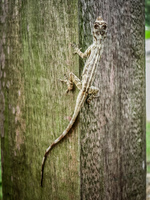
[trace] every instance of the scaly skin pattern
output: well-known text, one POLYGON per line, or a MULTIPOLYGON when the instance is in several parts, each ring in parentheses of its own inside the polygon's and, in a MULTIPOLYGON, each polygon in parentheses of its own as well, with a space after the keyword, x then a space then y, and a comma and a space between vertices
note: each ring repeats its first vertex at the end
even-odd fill
POLYGON ((100 59, 103 51, 104 41, 106 37, 107 33, 107 25, 105 21, 100 17, 98 17, 95 22, 94 24, 93 31, 93 44, 90 46, 88 48, 84 53, 81 52, 79 48, 77 48, 75 44, 71 44, 74 49, 76 54, 77 54, 82 58, 87 58, 82 74, 82 81, 75 75, 72 73, 69 74, 69 79, 64 80, 60 80, 66 83, 68 87, 67 92, 72 90, 73 88, 73 82, 76 86, 80 90, 77 98, 73 116, 70 122, 67 127, 63 132, 47 149, 45 153, 42 161, 41 176, 41 186, 43 186, 43 178, 44 168, 46 160, 47 157, 52 148, 64 138, 70 130, 75 122, 78 115, 85 101, 88 103, 94 98, 95 98, 99 90, 99 89, 94 86, 92 86, 95 76, 97 67, 99 66, 100 59))

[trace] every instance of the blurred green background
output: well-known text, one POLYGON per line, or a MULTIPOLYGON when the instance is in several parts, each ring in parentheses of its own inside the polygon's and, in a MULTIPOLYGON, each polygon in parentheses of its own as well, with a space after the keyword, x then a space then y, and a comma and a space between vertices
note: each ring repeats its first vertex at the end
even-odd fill
POLYGON ((150 173, 150 122, 147 122, 146 129, 146 143, 147 157, 147 173, 150 173))
POLYGON ((145 33, 145 37, 146 39, 150 39, 150 0, 145 0, 145 24, 146 28, 145 33))
MULTIPOLYGON (((150 39, 150 0, 145 0, 145 39, 150 39)), ((147 161, 147 172, 150 173, 150 122, 147 122, 146 127, 146 145, 147 161)))

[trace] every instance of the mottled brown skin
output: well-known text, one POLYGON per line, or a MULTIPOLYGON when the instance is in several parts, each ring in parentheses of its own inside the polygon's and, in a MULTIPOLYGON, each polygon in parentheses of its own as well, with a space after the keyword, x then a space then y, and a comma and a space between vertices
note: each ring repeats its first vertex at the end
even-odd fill
POLYGON ((95 22, 94 24, 93 31, 93 44, 90 46, 88 48, 84 53, 81 52, 79 48, 76 47, 76 45, 72 44, 72 46, 74 49, 76 54, 77 54, 82 58, 87 58, 87 60, 84 67, 82 75, 82 81, 72 73, 69 74, 69 80, 63 80, 67 85, 68 87, 67 92, 73 89, 73 82, 76 86, 80 90, 77 98, 73 116, 70 122, 67 127, 64 131, 47 149, 44 155, 42 163, 41 174, 41 186, 43 186, 43 177, 45 162, 48 155, 52 148, 64 138, 70 130, 75 122, 76 119, 80 111, 82 106, 87 99, 88 104, 94 98, 95 98, 99 90, 96 86, 92 86, 93 81, 95 77, 97 67, 101 57, 103 51, 104 41, 106 37, 107 31, 107 25, 105 21, 100 17, 98 17, 95 22))

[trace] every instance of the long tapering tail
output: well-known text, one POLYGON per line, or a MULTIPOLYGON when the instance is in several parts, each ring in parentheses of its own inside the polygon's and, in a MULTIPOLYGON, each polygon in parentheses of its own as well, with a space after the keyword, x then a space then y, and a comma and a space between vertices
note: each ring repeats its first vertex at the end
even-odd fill
POLYGON ((49 153, 55 145, 61 141, 63 137, 64 138, 65 137, 72 127, 77 117, 79 112, 75 113, 74 113, 72 118, 66 129, 64 131, 51 145, 47 148, 42 161, 41 174, 41 188, 43 185, 43 180, 44 168, 47 157, 49 153))

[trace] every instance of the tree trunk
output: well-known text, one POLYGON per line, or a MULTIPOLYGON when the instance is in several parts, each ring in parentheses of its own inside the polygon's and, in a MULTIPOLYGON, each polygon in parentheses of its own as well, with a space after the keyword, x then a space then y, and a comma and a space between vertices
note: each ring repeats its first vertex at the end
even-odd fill
POLYGON ((103 1, 77 0, 71 1, 67 0, 25 1, 12 0, 8 1, 0 1, 0 17, 1 23, 0 28, 1 32, 0 55, 1 66, 0 73, 0 117, 2 156, 3 199, 28 200, 48 200, 76 200, 81 199, 90 200, 145 200, 145 194, 145 110, 145 105, 144 30, 144 0, 130 1, 101 0, 103 1), (93 101, 89 108, 86 104, 81 112, 79 119, 68 135, 52 151, 48 157, 45 167, 43 188, 40 187, 41 163, 45 150, 62 132, 66 127, 73 112, 78 91, 76 90, 65 95, 66 86, 57 79, 63 79, 63 75, 71 71, 78 75, 82 73, 83 61, 73 54, 70 43, 75 42, 85 50, 92 42, 92 26, 95 18, 100 15, 108 22, 108 35, 105 47, 94 84, 100 88, 99 97, 93 101))

